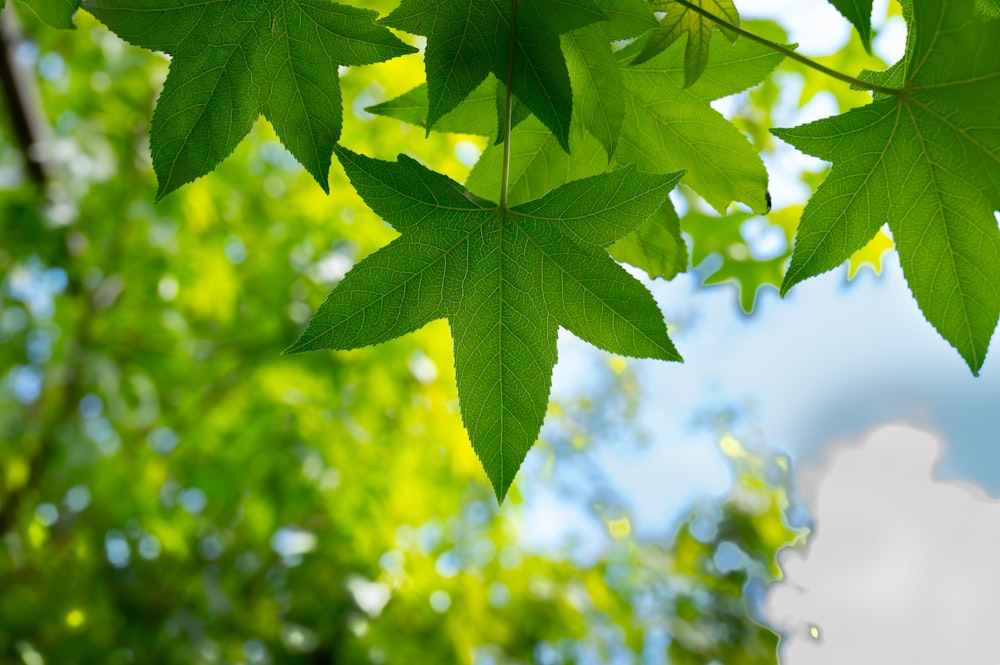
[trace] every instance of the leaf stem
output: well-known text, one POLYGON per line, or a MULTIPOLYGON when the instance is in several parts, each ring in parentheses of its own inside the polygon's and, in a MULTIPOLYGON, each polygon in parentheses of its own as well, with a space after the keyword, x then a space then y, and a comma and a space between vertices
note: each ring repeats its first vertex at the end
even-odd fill
POLYGON ((882 86, 853 77, 823 65, 786 47, 750 32, 717 16, 688 0, 673 0, 673 1, 706 18, 726 29, 765 46, 805 65, 829 76, 858 88, 896 97, 902 93, 900 89, 882 86))
POLYGON ((512 0, 511 13, 509 51, 506 76, 506 90, 504 139, 501 189, 499 207, 502 212, 507 210, 510 164, 513 98, 512 93, 517 20, 518 0, 512 0))

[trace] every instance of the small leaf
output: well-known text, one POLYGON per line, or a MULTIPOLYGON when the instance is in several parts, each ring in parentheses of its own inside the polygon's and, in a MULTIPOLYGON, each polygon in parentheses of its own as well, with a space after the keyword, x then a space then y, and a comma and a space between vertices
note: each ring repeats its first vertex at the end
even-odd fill
MULTIPOLYGON (((708 63, 712 33, 717 29, 721 29, 718 23, 687 7, 672 0, 663 0, 654 4, 654 8, 665 9, 665 15, 660 21, 659 27, 651 34, 639 54, 633 59, 633 64, 640 64, 649 60, 661 53, 686 34, 688 36, 684 58, 685 88, 692 85, 700 78, 708 63)), ((737 9, 731 0, 690 0, 693 4, 732 25, 739 26, 740 19, 737 9)), ((735 42, 737 36, 729 30, 724 30, 731 42, 735 42)))

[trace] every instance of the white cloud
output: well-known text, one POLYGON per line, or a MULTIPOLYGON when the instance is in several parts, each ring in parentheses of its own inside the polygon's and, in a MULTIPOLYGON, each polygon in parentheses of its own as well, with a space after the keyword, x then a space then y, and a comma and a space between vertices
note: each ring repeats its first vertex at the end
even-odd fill
POLYGON ((817 526, 807 550, 785 550, 780 557, 785 579, 772 588, 764 611, 770 623, 786 635, 782 642, 782 665, 902 664, 915 665, 949 663, 1000 664, 1000 639, 996 623, 1000 581, 1000 502, 992 501, 976 486, 939 480, 932 475, 946 448, 943 442, 928 433, 900 424, 870 431, 859 444, 833 445, 819 469, 804 470, 798 479, 817 526))

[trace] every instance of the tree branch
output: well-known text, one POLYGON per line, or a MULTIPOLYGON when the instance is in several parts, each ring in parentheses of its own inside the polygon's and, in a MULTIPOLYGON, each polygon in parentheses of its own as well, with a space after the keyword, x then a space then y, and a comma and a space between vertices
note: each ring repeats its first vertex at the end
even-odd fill
POLYGON ((10 117, 16 140, 25 159, 25 167, 29 179, 42 187, 49 181, 49 171, 37 147, 43 143, 46 134, 44 116, 35 82, 16 62, 15 51, 20 42, 19 25, 10 3, 0 14, 0 86, 10 117))

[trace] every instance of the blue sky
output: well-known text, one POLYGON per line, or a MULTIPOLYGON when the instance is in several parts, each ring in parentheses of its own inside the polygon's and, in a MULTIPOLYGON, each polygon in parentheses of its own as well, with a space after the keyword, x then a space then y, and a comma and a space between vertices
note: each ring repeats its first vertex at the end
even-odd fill
MULTIPOLYGON (((995 519, 964 537, 935 538, 947 518, 924 523, 928 505, 945 514, 956 487, 964 488, 954 503, 962 514, 974 514, 977 506, 1000 506, 1000 362, 992 353, 975 379, 959 356, 922 317, 891 251, 878 278, 869 270, 850 283, 844 267, 800 284, 784 300, 768 289, 758 297, 757 309, 751 318, 741 314, 733 288, 698 288, 695 275, 649 283, 686 361, 683 365, 634 360, 642 395, 638 420, 653 440, 645 446, 609 439, 594 447, 589 462, 624 495, 635 533, 662 539, 670 525, 699 499, 725 494, 730 488, 731 468, 717 445, 719 430, 709 424, 713 413, 733 413, 732 432, 745 443, 764 451, 787 453, 802 495, 828 497, 822 507, 808 503, 820 536, 819 552, 843 552, 850 543, 836 538, 836 524, 852 524, 861 520, 853 501, 852 486, 865 489, 864 515, 879 515, 881 529, 900 538, 860 543, 861 551, 840 565, 837 557, 804 556, 777 591, 778 599, 811 584, 815 587, 809 598, 777 605, 783 612, 778 627, 793 633, 782 665, 846 662, 832 657, 857 652, 851 645, 873 645, 861 654, 905 639, 908 626, 898 623, 884 627, 848 621, 853 606, 844 604, 839 584, 824 584, 825 579, 857 580, 876 571, 865 563, 899 555, 898 542, 920 542, 939 549, 922 558, 908 579, 933 579, 945 568, 963 565, 969 551, 1000 551, 1000 509, 983 509, 995 519), (823 648, 794 641, 797 628, 823 607, 841 607, 840 612, 822 613, 830 627, 845 627, 823 648), (897 422, 936 434, 937 440, 905 428, 893 430, 897 437, 889 455, 868 447, 875 427, 897 422), (875 474, 844 472, 836 460, 856 454, 875 474), (910 493, 901 505, 896 494, 903 487, 910 493)), ((563 501, 557 488, 589 482, 583 465, 561 460, 550 482, 525 482, 525 540, 547 548, 574 539, 574 554, 584 558, 607 542, 607 533, 586 517, 589 506, 563 501)), ((849 25, 825 0, 737 0, 742 17, 779 18, 803 52, 816 55, 836 50, 849 36, 849 25)), ((560 400, 594 389, 594 367, 607 356, 565 333, 552 393, 560 400)), ((768 163, 776 205, 801 201, 801 191, 782 174, 816 162, 788 148, 768 163)), ((882 29, 874 50, 890 63, 902 53, 906 28, 898 17, 885 24, 887 0, 875 1, 875 26, 882 29)), ((794 125, 836 112, 831 101, 820 99, 801 112, 785 108, 780 115, 794 125)), ((526 464, 526 475, 541 474, 544 454, 534 451, 526 464)), ((903 604, 919 616, 932 616, 932 604, 920 614, 919 600, 908 596, 903 604)), ((877 601, 858 590, 852 598, 857 606, 877 601)))

